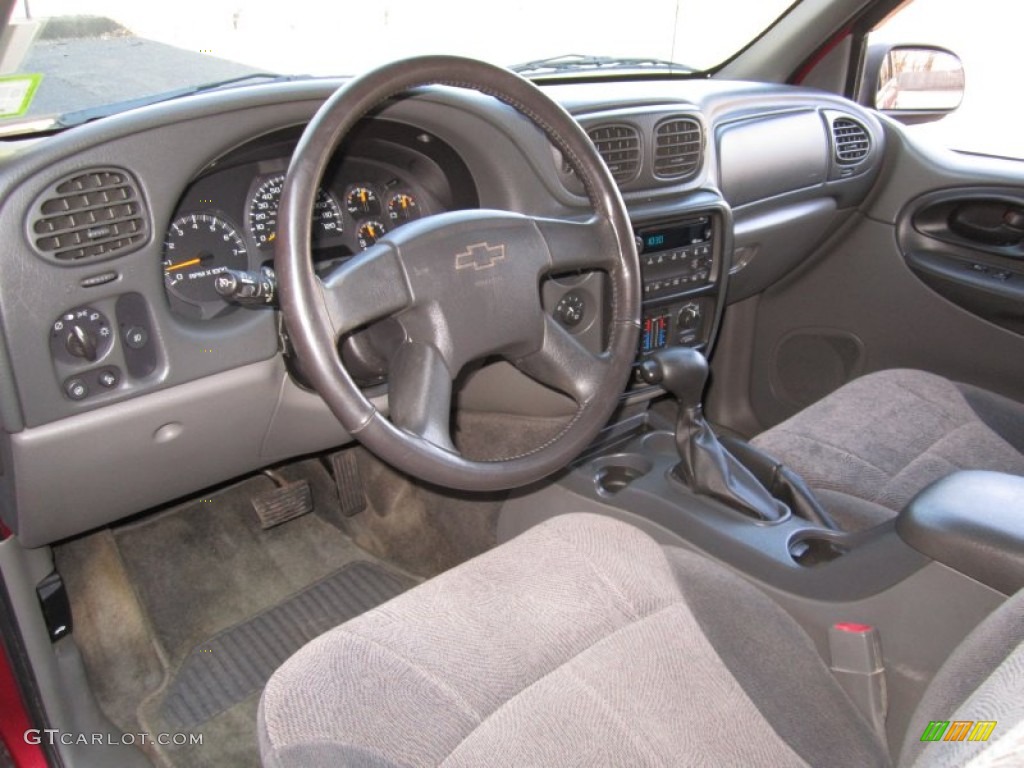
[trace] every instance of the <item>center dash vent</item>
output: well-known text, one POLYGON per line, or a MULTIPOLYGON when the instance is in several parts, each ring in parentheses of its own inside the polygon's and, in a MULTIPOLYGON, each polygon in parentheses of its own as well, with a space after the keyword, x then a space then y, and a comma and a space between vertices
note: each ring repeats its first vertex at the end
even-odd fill
POLYGON ((588 135, 611 172, 613 178, 619 186, 630 181, 639 174, 641 162, 640 138, 637 129, 632 126, 623 124, 605 125, 589 129, 588 135))
POLYGON ((857 163, 866 157, 870 149, 871 144, 869 135, 865 127, 852 119, 840 117, 833 120, 832 125, 832 132, 836 159, 840 164, 849 165, 857 163))
POLYGON ((148 214, 134 178, 124 170, 111 168, 101 168, 77 173, 55 183, 41 197, 33 208, 29 226, 32 242, 42 255, 64 262, 104 259, 134 251, 147 240, 149 233, 148 214))
POLYGON ((667 179, 688 178, 696 174, 700 167, 703 144, 703 138, 700 124, 696 119, 676 117, 662 121, 655 129, 654 172, 656 176, 667 179))

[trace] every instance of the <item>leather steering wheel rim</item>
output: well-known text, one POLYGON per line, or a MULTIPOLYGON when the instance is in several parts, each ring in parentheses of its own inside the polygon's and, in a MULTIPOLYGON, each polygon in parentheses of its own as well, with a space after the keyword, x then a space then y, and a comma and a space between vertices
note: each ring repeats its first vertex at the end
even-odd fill
POLYGON ((322 105, 300 138, 288 169, 279 207, 275 265, 283 314, 294 350, 309 381, 349 433, 380 458, 414 476, 438 485, 469 491, 493 491, 526 485, 564 467, 592 441, 608 420, 629 377, 636 351, 640 313, 640 274, 634 238, 624 203, 607 168, 576 120, 529 81, 496 66, 461 57, 427 56, 390 63, 347 83, 322 105), (321 280, 314 274, 309 243, 315 193, 335 149, 361 118, 394 97, 430 84, 479 90, 518 110, 542 130, 563 155, 583 185, 593 210, 587 222, 537 218, 493 211, 452 212, 404 225, 321 280), (545 444, 505 460, 469 461, 451 446, 444 418, 450 418, 451 383, 464 363, 485 353, 501 355, 537 381, 570 394, 578 409, 567 425, 545 444), (540 278, 579 269, 605 269, 611 284, 607 344, 600 353, 588 352, 540 308, 540 278), (375 408, 346 371, 337 351, 338 340, 354 329, 390 315, 403 324, 408 339, 393 360, 389 376, 391 421, 375 408), (491 302, 485 317, 477 316, 485 298, 491 302), (525 298, 532 288, 537 303, 525 298))

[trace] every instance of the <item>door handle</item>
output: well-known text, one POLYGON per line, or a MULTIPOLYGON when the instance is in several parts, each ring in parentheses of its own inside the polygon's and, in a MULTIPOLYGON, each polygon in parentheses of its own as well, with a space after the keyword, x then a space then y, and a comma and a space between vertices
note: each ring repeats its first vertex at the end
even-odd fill
MULTIPOLYGON (((1007 246, 1019 245, 1024 239, 1024 209, 1002 201, 978 201, 961 203, 951 212, 948 222, 950 230, 963 238, 988 245, 1007 246)), ((1018 254, 1008 254, 1015 258, 1019 258, 1018 254)))

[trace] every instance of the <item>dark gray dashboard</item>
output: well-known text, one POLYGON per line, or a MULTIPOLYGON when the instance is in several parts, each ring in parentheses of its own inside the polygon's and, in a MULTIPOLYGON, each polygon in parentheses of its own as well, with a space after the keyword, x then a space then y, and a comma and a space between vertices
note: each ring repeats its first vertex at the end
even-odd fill
MULTIPOLYGON (((194 269, 193 289, 214 274, 200 256, 169 253, 168 233, 199 222, 243 252, 238 263, 252 270, 269 263, 268 230, 255 227, 255 201, 282 173, 302 126, 340 82, 323 80, 227 90, 138 110, 57 135, 9 146, 0 166, 0 220, 9 236, 0 247, 0 421, 0 483, 3 519, 30 547, 65 537, 295 455, 324 449, 350 441, 318 397, 297 385, 285 367, 278 316, 274 311, 234 308, 168 283, 194 269), (70 235, 39 223, 58 206, 81 204, 87 209, 114 210, 116 228, 91 222, 70 235), (70 248, 83 257, 58 258, 57 251, 70 248)), ((711 347, 723 304, 766 287, 798 263, 866 196, 883 160, 882 134, 874 117, 837 97, 797 89, 697 81, 650 81, 560 86, 548 89, 589 131, 615 125, 635 128, 640 167, 621 187, 636 228, 645 232, 691 232, 706 218, 707 255, 690 244, 663 253, 691 265, 660 279, 647 305, 683 339, 680 313, 696 305, 707 323, 684 341, 711 347), (698 160, 680 175, 671 165, 644 165, 668 133, 699 145, 698 160), (862 129, 866 151, 851 162, 840 158, 836 120, 851 121, 862 129)), ((353 137, 322 184, 330 216, 312 254, 325 267, 358 252, 367 222, 398 227, 387 215, 406 196, 415 201, 416 216, 475 206, 562 217, 584 213, 587 202, 542 134, 520 114, 486 96, 447 88, 431 88, 385 106, 353 137)), ((600 336, 602 282, 584 275, 544 289, 553 313, 575 289, 594 313, 579 330, 585 344, 600 336)), ((514 410, 519 384, 474 398, 474 402, 514 410)))

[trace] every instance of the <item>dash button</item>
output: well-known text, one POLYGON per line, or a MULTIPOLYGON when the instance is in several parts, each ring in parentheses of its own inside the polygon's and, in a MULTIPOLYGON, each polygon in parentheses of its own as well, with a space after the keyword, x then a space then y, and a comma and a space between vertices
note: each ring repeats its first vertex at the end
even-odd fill
POLYGON ((146 329, 140 326, 132 326, 125 331, 124 338, 128 347, 137 350, 142 348, 148 343, 148 333, 146 329))
POLYGON ((88 385, 80 378, 73 378, 65 383, 65 391, 68 397, 73 400, 80 400, 85 399, 89 393, 88 385))

